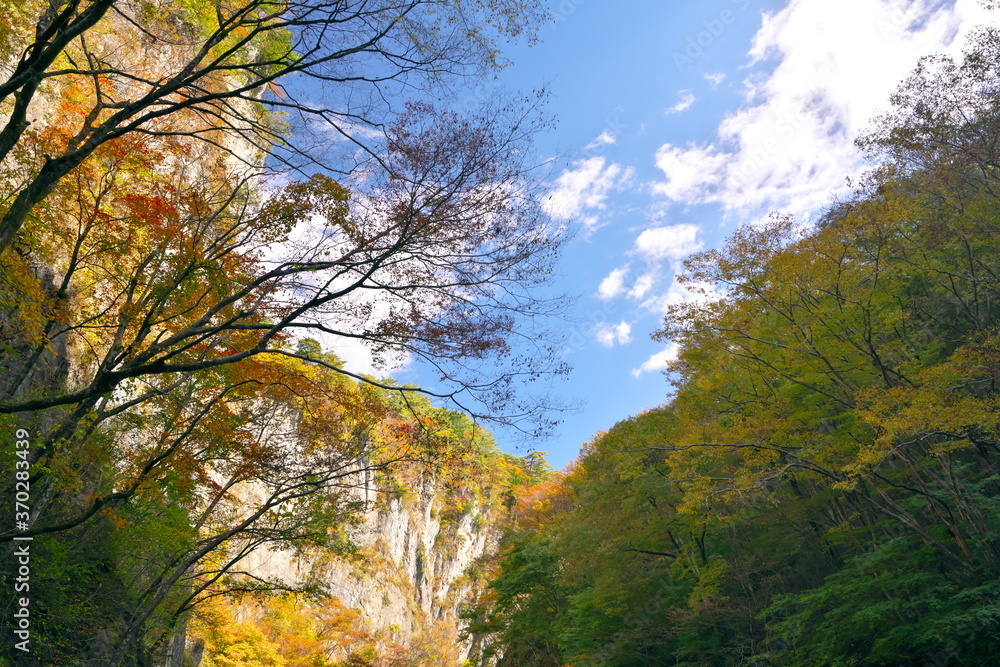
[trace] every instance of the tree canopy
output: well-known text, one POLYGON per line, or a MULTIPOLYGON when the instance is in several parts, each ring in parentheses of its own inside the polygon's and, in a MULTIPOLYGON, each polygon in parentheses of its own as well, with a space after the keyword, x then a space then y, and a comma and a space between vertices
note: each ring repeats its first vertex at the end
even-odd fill
MULTIPOLYGON (((349 529, 361 509, 350 493, 360 475, 383 475, 399 461, 463 467, 463 457, 493 457, 478 422, 490 421, 530 432, 552 424, 545 397, 525 390, 529 380, 562 373, 548 322, 564 302, 541 294, 565 236, 539 209, 531 140, 547 126, 541 94, 493 96, 474 106, 458 101, 462 83, 504 66, 500 42, 519 37, 531 40, 542 13, 534 0, 165 1, 34 0, 5 4, 0 29, 0 441, 4 442, 1 544, 9 556, 17 538, 34 540, 33 620, 37 660, 67 664, 95 652, 102 664, 144 664, 164 651, 202 603, 236 594, 317 593, 317 581, 283 582, 258 578, 241 566, 251 554, 268 549, 350 553, 349 529), (382 377, 353 370, 330 351, 340 340, 364 344, 382 377), (434 386, 399 385, 386 375, 394 365, 411 358, 431 368, 434 386), (32 502, 15 504, 19 484, 32 502), (441 406, 465 410, 466 421, 441 406)), ((233 642, 268 648, 257 628, 233 642)), ((11 588, 13 571, 3 570, 3 586, 11 588)))
POLYGON ((997 591, 1000 428, 996 412, 998 367, 997 153, 999 32, 990 27, 977 32, 962 60, 928 56, 891 98, 892 107, 857 144, 878 162, 849 197, 829 208, 810 226, 782 215, 735 232, 723 247, 690 256, 682 278, 700 297, 673 305, 655 339, 678 344, 678 356, 666 371, 674 392, 666 405, 618 424, 586 447, 579 462, 533 506, 540 518, 509 529, 493 583, 471 617, 494 638, 490 652, 504 665, 979 665, 992 661, 1000 646, 1000 599, 997 591))

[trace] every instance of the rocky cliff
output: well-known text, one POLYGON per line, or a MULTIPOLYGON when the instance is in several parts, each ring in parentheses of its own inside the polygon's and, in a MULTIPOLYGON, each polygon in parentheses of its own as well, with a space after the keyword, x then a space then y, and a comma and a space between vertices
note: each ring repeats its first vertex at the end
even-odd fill
POLYGON ((496 549, 499 533, 497 518, 504 510, 493 488, 485 497, 447 483, 428 470, 423 470, 404 488, 386 489, 370 475, 363 476, 352 492, 365 504, 360 523, 350 531, 351 540, 358 549, 356 558, 330 557, 322 554, 298 559, 284 552, 257 552, 247 559, 248 570, 259 576, 297 582, 312 575, 343 605, 358 612, 367 629, 389 641, 407 647, 435 635, 436 642, 452 643, 458 662, 444 661, 436 664, 457 664, 468 657, 472 640, 460 641, 459 609, 485 583, 475 569, 476 561, 496 549))

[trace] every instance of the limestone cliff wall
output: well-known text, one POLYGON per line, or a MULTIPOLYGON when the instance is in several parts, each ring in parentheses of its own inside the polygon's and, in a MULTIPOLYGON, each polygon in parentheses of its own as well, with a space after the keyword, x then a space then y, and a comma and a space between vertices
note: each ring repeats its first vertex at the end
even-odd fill
POLYGON ((459 641, 460 626, 459 610, 486 582, 475 570, 476 560, 496 550, 500 534, 496 515, 503 510, 495 499, 480 500, 469 491, 442 483, 436 475, 425 471, 402 493, 385 491, 371 475, 359 479, 354 491, 366 507, 359 525, 351 529, 351 537, 361 553, 358 559, 327 558, 322 555, 299 559, 286 552, 258 552, 246 559, 245 568, 259 576, 298 583, 312 573, 346 606, 358 611, 369 629, 405 647, 432 632, 449 636, 457 649, 456 666, 467 657, 473 640, 459 641))

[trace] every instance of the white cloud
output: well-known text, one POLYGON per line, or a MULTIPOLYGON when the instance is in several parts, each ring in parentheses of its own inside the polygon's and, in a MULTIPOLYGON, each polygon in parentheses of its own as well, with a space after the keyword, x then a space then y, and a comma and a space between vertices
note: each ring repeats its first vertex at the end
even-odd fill
POLYGON ((596 325, 594 330, 597 341, 606 347, 610 348, 616 345, 626 345, 632 341, 631 330, 631 325, 623 320, 622 322, 616 325, 604 322, 601 322, 596 325))
POLYGON ((623 189, 631 179, 634 170, 614 163, 607 165, 605 157, 594 157, 576 161, 558 177, 543 203, 543 207, 547 213, 555 219, 567 221, 576 220, 588 227, 597 227, 598 219, 594 212, 605 209, 605 201, 611 192, 623 189))
POLYGON ((642 232, 636 240, 634 250, 630 251, 641 256, 651 263, 657 263, 665 260, 676 261, 693 252, 698 251, 703 245, 698 238, 700 230, 697 226, 689 224, 674 225, 650 228, 642 232))
POLYGON ((746 216, 754 216, 762 209, 780 209, 795 213, 808 213, 826 204, 833 193, 843 188, 846 176, 856 174, 863 166, 852 142, 876 112, 887 106, 889 94, 911 71, 920 56, 936 51, 958 52, 964 41, 961 37, 976 25, 992 21, 992 15, 975 0, 957 0, 951 4, 932 0, 842 0, 837 3, 791 0, 783 10, 765 14, 749 54, 753 65, 773 64, 768 71, 755 73, 744 82, 745 105, 725 118, 719 127, 717 140, 707 145, 661 145, 655 160, 666 179, 654 185, 653 191, 683 205, 715 203, 746 216))
POLYGON ((633 377, 638 378, 645 373, 665 370, 669 363, 677 359, 678 355, 678 346, 672 343, 665 349, 653 355, 638 368, 631 370, 633 377))
POLYGON ((675 147, 668 144, 659 148, 655 156, 656 164, 666 175, 667 180, 653 185, 653 192, 664 195, 673 200, 690 204, 699 203, 712 199, 716 187, 722 183, 729 157, 712 145, 701 147, 691 144, 684 148, 675 147))
POLYGON ((713 88, 717 87, 720 84, 725 80, 727 74, 719 72, 721 73, 713 73, 705 74, 703 77, 711 83, 713 88))
POLYGON ((371 349, 359 340, 340 337, 333 338, 324 335, 314 336, 318 338, 323 346, 336 354, 344 363, 345 368, 354 373, 379 377, 387 374, 398 373, 413 367, 413 358, 409 355, 401 352, 393 353, 387 358, 377 361, 371 349))
POLYGON ((638 278, 629 293, 630 298, 635 299, 640 299, 644 297, 655 284, 656 275, 652 273, 646 273, 638 278))
POLYGON ((599 135, 599 136, 585 146, 585 150, 593 150, 604 145, 615 144, 617 139, 616 135, 612 132, 606 129, 599 135))
POLYGON ((618 296, 624 292, 624 279, 630 270, 627 265, 615 269, 601 281, 598 291, 599 297, 603 300, 609 300, 618 296))
MULTIPOLYGON (((641 232, 627 254, 640 257, 647 266, 645 272, 638 276, 630 288, 626 288, 626 279, 631 270, 631 266, 627 264, 615 269, 601 281, 597 294, 602 300, 607 301, 625 294, 632 300, 641 301, 655 289, 657 282, 665 275, 664 265, 674 264, 686 256, 701 249, 703 245, 700 239, 700 227, 690 224, 653 226, 641 232)), ((655 306, 651 308, 646 300, 641 306, 647 310, 658 310, 655 306)), ((653 297, 654 302, 661 297, 653 297)))
POLYGON ((643 302, 642 306, 648 311, 661 315, 666 314, 669 308, 674 305, 685 302, 704 303, 722 298, 723 294, 710 284, 703 282, 680 284, 675 278, 665 293, 655 295, 643 302))
POLYGON ((690 108, 694 104, 697 99, 691 90, 683 90, 679 92, 680 98, 677 103, 667 109, 665 113, 669 115, 682 112, 690 108))

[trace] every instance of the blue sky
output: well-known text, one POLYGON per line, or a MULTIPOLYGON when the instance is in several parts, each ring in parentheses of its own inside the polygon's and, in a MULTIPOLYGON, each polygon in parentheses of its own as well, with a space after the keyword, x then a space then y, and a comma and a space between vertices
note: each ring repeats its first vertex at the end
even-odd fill
MULTIPOLYGON (((713 0, 709 2, 576 0, 551 0, 553 23, 540 29, 541 43, 530 48, 516 45, 507 52, 514 64, 502 73, 498 85, 515 89, 547 88, 558 126, 538 140, 539 153, 553 158, 545 205, 551 215, 574 228, 575 237, 566 249, 556 287, 577 296, 563 354, 575 370, 554 389, 569 401, 584 401, 584 410, 566 416, 552 439, 537 443, 557 469, 564 467, 595 434, 628 417, 668 401, 669 387, 662 372, 672 353, 671 347, 649 339, 660 323, 665 304, 691 297, 673 281, 684 255, 720 245, 737 226, 763 220, 772 211, 790 212, 805 220, 846 189, 846 179, 864 168, 852 142, 922 55, 940 51, 958 53, 970 28, 994 19, 976 0, 937 1, 845 0, 713 0)), ((404 382, 420 378, 418 369, 396 373, 404 382)))

